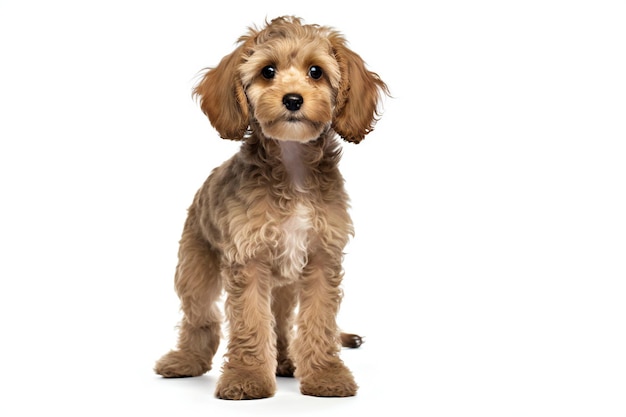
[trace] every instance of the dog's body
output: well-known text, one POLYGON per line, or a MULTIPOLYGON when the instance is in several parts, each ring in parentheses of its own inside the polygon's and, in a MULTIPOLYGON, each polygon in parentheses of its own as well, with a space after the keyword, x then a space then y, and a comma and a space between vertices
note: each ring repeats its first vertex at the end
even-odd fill
MULTIPOLYGON (((339 358, 340 336, 335 319, 340 304, 343 250, 353 230, 348 211, 348 199, 338 167, 340 147, 336 134, 356 144, 373 128, 379 96, 388 89, 377 75, 366 70, 362 59, 346 47, 344 39, 332 29, 311 25, 302 25, 298 18, 284 17, 272 20, 263 30, 251 29, 234 52, 224 58, 217 67, 208 71, 194 92, 201 98, 201 107, 222 137, 244 141, 240 151, 212 173, 197 194, 190 208, 181 239, 175 281, 184 316, 180 329, 178 348, 157 361, 155 371, 166 377, 196 376, 208 372, 219 343, 222 317, 216 303, 223 289, 227 292, 225 310, 229 325, 229 339, 223 372, 215 394, 224 399, 268 398, 275 393, 275 375, 299 377, 301 393, 318 396, 350 396, 356 394, 357 386, 351 373, 339 358), (291 340, 296 307, 297 336, 291 340)), ((342 344, 359 344, 359 337, 341 334, 342 344)))

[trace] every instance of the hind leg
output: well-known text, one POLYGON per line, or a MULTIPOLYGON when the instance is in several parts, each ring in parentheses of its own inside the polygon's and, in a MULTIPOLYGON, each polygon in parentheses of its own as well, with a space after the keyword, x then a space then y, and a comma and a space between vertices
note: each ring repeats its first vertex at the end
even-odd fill
POLYGON ((176 290, 179 296, 184 317, 181 323, 179 332, 178 349, 171 351, 158 360, 155 366, 155 372, 165 377, 178 377, 199 376, 210 370, 213 357, 219 345, 222 319, 217 303, 222 290, 218 258, 207 242, 197 235, 196 230, 193 226, 193 211, 190 215, 185 225, 179 248, 179 260, 176 271, 175 282, 176 290))
POLYGON ((289 354, 289 348, 293 335, 294 310, 297 303, 297 296, 294 284, 285 286, 278 287, 273 290, 272 305, 272 309, 275 320, 274 330, 276 335, 277 365, 276 376, 292 377, 294 373, 295 368, 289 354))

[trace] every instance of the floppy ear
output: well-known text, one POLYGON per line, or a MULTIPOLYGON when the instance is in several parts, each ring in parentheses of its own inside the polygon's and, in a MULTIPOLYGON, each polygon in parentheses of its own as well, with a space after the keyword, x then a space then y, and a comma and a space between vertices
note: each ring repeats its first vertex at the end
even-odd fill
POLYGON ((373 128, 379 114, 377 110, 379 100, 382 93, 389 94, 388 88, 376 73, 367 70, 361 57, 346 46, 344 38, 338 34, 332 34, 330 40, 340 68, 341 78, 336 104, 332 127, 344 140, 358 144, 373 128))
POLYGON ((240 45, 235 51, 223 58, 217 67, 208 70, 199 84, 194 88, 193 95, 200 98, 200 105, 202 110, 208 117, 212 125, 224 139, 242 140, 248 127, 248 110, 246 98, 238 72, 238 66, 242 63, 244 45, 240 45))

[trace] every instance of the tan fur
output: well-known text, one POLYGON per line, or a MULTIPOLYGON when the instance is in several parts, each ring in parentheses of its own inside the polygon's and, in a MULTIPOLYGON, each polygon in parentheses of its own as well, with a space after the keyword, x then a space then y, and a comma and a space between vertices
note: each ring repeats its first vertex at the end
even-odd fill
POLYGON ((175 282, 184 315, 180 329, 178 348, 163 356, 156 364, 155 371, 166 377, 197 376, 209 371, 219 343, 221 318, 217 303, 223 288, 226 292, 225 312, 229 327, 229 338, 223 371, 217 385, 216 396, 225 399, 246 399, 270 397, 275 393, 275 375, 298 377, 302 394, 321 396, 351 396, 356 394, 357 386, 351 373, 339 358, 340 345, 358 347, 362 341, 359 336, 340 333, 335 320, 342 296, 341 290, 343 249, 354 231, 348 212, 348 199, 338 167, 340 148, 336 133, 348 141, 358 143, 371 131, 376 120, 379 97, 388 89, 377 75, 367 70, 361 58, 346 47, 343 37, 330 28, 304 24, 296 17, 282 17, 273 20, 262 29, 250 29, 234 52, 224 58, 217 67, 209 70, 194 91, 204 112, 221 137, 243 141, 240 151, 212 173, 197 194, 190 208, 181 239, 175 282), (302 98, 299 106, 284 104, 284 97, 295 94, 302 98), (318 78, 311 76, 311 66, 321 68, 323 75, 318 78), (262 75, 266 66, 275 68, 274 76, 269 78, 262 75))

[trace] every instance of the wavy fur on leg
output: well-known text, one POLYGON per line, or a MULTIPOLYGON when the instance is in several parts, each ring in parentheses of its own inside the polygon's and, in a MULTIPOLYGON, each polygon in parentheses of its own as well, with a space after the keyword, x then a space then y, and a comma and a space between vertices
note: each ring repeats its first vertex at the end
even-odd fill
POLYGON ((252 399, 273 396, 276 388, 275 376, 297 376, 303 394, 319 396, 354 396, 358 390, 354 379, 339 357, 341 346, 358 347, 363 340, 357 335, 340 334, 335 319, 341 300, 343 250, 353 232, 347 196, 338 166, 341 155, 339 137, 356 144, 374 129, 381 95, 388 92, 383 80, 367 69, 361 57, 347 47, 344 37, 332 28, 305 24, 296 17, 279 17, 260 29, 252 28, 240 38, 238 46, 214 68, 209 69, 194 90, 202 109, 222 138, 242 141, 240 151, 212 172, 193 200, 181 239, 175 283, 184 314, 177 349, 166 354, 155 366, 156 372, 166 377, 196 376, 208 371, 219 342, 221 317, 216 303, 224 289, 226 293, 225 312, 229 327, 228 348, 215 396, 225 399, 252 399))

